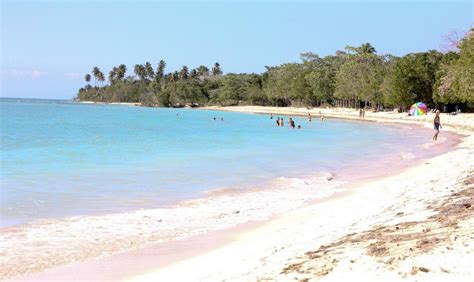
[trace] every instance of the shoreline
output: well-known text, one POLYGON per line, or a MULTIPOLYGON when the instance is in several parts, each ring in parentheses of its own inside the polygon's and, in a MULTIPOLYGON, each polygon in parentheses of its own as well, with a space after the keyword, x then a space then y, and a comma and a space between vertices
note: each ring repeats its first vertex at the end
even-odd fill
MULTIPOLYGON (((167 267, 162 267, 160 266, 157 270, 153 271, 150 267, 146 270, 142 268, 137 272, 142 272, 148 273, 146 277, 149 275, 159 275, 156 273, 165 273, 171 269, 177 271, 176 266, 186 262, 187 261, 191 261, 198 258, 206 257, 206 255, 214 252, 218 249, 226 248, 226 246, 232 246, 239 243, 234 242, 241 242, 239 235, 237 239, 227 238, 227 240, 221 237, 220 243, 216 246, 212 246, 206 249, 193 253, 188 256, 184 255, 180 257, 178 253, 179 259, 170 264, 171 263, 166 263, 167 267)), ((314 208, 314 202, 312 204, 298 208, 294 210, 287 211, 275 217, 274 216, 260 224, 259 222, 258 226, 262 225, 265 230, 265 226, 274 224, 272 222, 280 220, 280 217, 286 218, 285 217, 294 213, 298 213, 303 210, 314 208)), ((352 198, 353 194, 358 195, 358 191, 361 188, 355 188, 347 193, 351 195, 343 196, 339 195, 333 196, 329 199, 324 199, 322 203, 316 200, 318 202, 317 206, 318 205, 324 204, 325 201, 329 202, 340 201, 339 198, 348 199, 352 198)), ((381 177, 374 177, 370 179, 363 181, 355 186, 365 186, 369 185, 374 182, 381 181, 381 179, 389 178, 393 176, 385 176, 381 177)), ((249 230, 245 228, 241 228, 238 224, 232 232, 232 234, 236 232, 240 234, 241 233, 245 234, 254 232, 262 228, 259 227, 255 228, 249 228, 253 230, 249 230)), ((56 273, 53 277, 57 277, 58 272, 54 269, 52 269, 52 272, 47 271, 38 273, 32 275, 33 279, 33 280, 41 277, 45 277, 44 274, 47 277, 52 278, 52 276, 48 276, 47 272, 52 273, 56 273)), ((64 266, 64 268, 60 266, 57 270, 64 275, 63 278, 67 277, 68 266, 64 266)), ((109 258, 98 259, 102 262, 97 263, 102 266, 109 264, 110 267, 110 261, 114 261, 109 258)), ((128 251, 125 253, 119 254, 122 258, 122 260, 128 256, 137 258, 137 256, 133 256, 131 252, 135 251, 128 251)), ((87 262, 78 268, 84 270, 90 269, 91 265, 87 262)), ((426 160, 419 161, 421 162, 417 167, 423 166, 421 163, 426 161, 428 163, 430 159, 426 160)), ((204 242, 210 238, 206 239, 205 235, 200 238, 204 238, 204 242)), ((411 165, 408 169, 409 170, 415 169, 411 165)), ((115 269, 120 269, 120 266, 115 265, 115 269)), ((398 175, 405 172, 398 171, 397 174, 398 175)), ((190 240, 193 240, 194 237, 190 237, 190 240)), ((186 244, 186 239, 184 239, 184 244, 186 244)), ((442 155, 442 156, 450 153, 449 152, 442 155)), ((23 279, 21 276, 17 279, 23 279)), ((28 279, 29 276, 26 276, 25 279, 28 279)), ((451 152, 456 149, 452 148, 451 152)), ((94 264, 97 262, 92 262, 90 263, 94 264)), ((341 193, 346 193, 345 191, 341 193)), ((145 248, 150 248, 149 246, 145 248)), ((100 273, 95 273, 98 275, 100 273)), ((224 278, 225 276, 220 277, 224 278)), ((139 278, 142 279, 143 277, 139 278)), ((81 263, 78 264, 81 265, 81 263)), ((61 277, 61 275, 58 276, 61 277)))
MULTIPOLYGON (((314 240, 301 244, 298 252, 279 256, 274 254, 292 246, 294 240, 276 239, 275 245, 280 245, 279 249, 275 246, 269 247, 265 250, 256 251, 255 248, 266 241, 269 236, 283 230, 290 230, 294 227, 293 220, 300 220, 299 228, 308 231, 302 226, 308 224, 309 219, 318 209, 318 205, 313 204, 278 216, 268 221, 264 226, 257 229, 240 235, 239 240, 198 256, 192 257, 174 265, 161 268, 133 277, 132 281, 151 281, 157 279, 204 279, 217 280, 231 278, 230 280, 302 279, 304 280, 318 277, 336 281, 357 275, 361 278, 377 280, 381 277, 392 280, 400 280, 407 277, 421 274, 432 271, 426 267, 413 265, 409 267, 401 263, 411 260, 412 265, 419 257, 434 249, 431 254, 437 257, 436 263, 442 263, 445 254, 444 247, 453 251, 453 242, 437 244, 441 240, 436 239, 434 243, 430 241, 432 234, 418 236, 418 242, 427 243, 426 248, 411 258, 410 254, 398 258, 401 262, 393 264, 394 256, 389 257, 380 264, 380 259, 376 262, 368 255, 360 254, 354 255, 353 250, 349 250, 348 254, 334 258, 339 253, 334 251, 336 255, 323 259, 330 248, 314 240), (362 260, 360 268, 350 266, 342 270, 334 271, 341 259, 351 264, 355 263, 358 259, 362 260), (260 257, 260 260, 253 260, 254 264, 248 264, 239 271, 235 271, 225 265, 239 266, 250 256, 260 257), (223 257, 239 257, 223 265, 218 259, 223 257), (311 246, 310 242, 315 245, 321 244, 319 250, 311 252, 311 246), (277 256, 279 261, 270 263, 266 260, 272 256, 277 256), (210 264, 221 268, 214 271, 205 269, 210 264), (379 270, 380 265, 390 267, 379 270), (259 233, 267 234, 259 239, 259 233), (315 267, 323 268, 319 271, 314 271, 315 267), (276 226, 277 230, 272 230, 272 226, 276 226), (301 267, 305 264, 309 264, 309 267, 301 267), (296 263, 288 263, 288 261, 296 261, 296 263), (305 220, 300 219, 305 216, 305 220), (320 255, 315 255, 319 251, 320 255), (328 276, 331 272, 335 273, 328 276)), ((397 186, 397 182, 407 174, 416 175, 433 167, 435 162, 444 168, 447 164, 443 159, 455 160, 464 164, 464 170, 458 167, 461 172, 454 173, 452 166, 446 173, 449 180, 454 187, 447 192, 439 189, 443 195, 437 195, 430 200, 438 203, 438 210, 448 205, 445 199, 449 202, 459 200, 457 192, 470 193, 474 188, 473 171, 472 160, 474 138, 472 134, 474 126, 474 115, 470 114, 465 124, 458 125, 453 118, 448 124, 447 130, 464 135, 460 144, 450 150, 438 156, 429 158, 420 163, 394 175, 368 179, 367 183, 361 182, 347 192, 354 195, 368 194, 369 187, 386 184, 387 179, 392 191, 397 186), (463 161, 464 156, 469 157, 463 161)), ((409 229, 411 225, 416 225, 412 219, 420 219, 418 225, 429 223, 433 216, 426 218, 426 214, 430 213, 429 209, 436 210, 432 204, 410 213, 406 213, 392 209, 390 217, 386 218, 382 225, 388 222, 398 224, 394 230, 399 230, 400 226, 404 229, 409 229), (400 220, 395 217, 407 217, 400 220)), ((466 208, 468 221, 460 230, 450 230, 452 234, 447 233, 449 238, 455 238, 459 235, 465 243, 461 248, 461 252, 465 251, 471 259, 474 252, 474 246, 465 244, 474 229, 474 222, 468 218, 472 213, 471 206, 474 196, 463 200, 462 207, 466 208)), ((257 111, 253 109, 243 111, 238 107, 230 109, 214 108, 203 109, 218 110, 226 110, 245 113, 274 114, 282 114, 306 116, 306 111, 282 111, 271 109, 257 111)), ((439 266, 434 272, 446 274, 452 274, 448 277, 468 278, 472 276, 472 271, 474 265, 466 264, 455 272, 439 266)), ((387 118, 366 117, 363 121, 409 123, 423 124, 427 122, 427 117, 418 117, 417 121, 403 119, 403 114, 398 114, 397 120, 391 120, 387 118)), ((356 111, 349 116, 333 114, 327 117, 355 120, 359 120, 356 111)), ((337 201, 344 202, 340 205, 332 205, 329 211, 349 203, 336 196, 335 199, 328 199, 325 204, 331 206, 330 202, 337 201)), ((349 235, 369 233, 374 234, 369 225, 363 225, 358 231, 349 235)), ((348 242, 348 238, 341 244, 337 235, 327 241, 341 245, 348 242)), ((414 238, 407 240, 399 240, 396 246, 409 242, 414 238)), ((455 259, 460 255, 458 251, 451 255, 455 259)), ((405 252, 412 252, 413 248, 406 248, 405 252)), ((421 232, 426 233, 432 232, 426 228, 421 232)), ((443 177, 432 176, 438 180, 443 180, 443 177)), ((451 259, 447 265, 457 263, 451 259)), ((428 266, 429 261, 421 260, 428 266)), ((341 198, 351 198, 350 194, 341 198)), ((347 238, 348 229, 340 233, 346 233, 347 238)), ((401 196, 409 192, 408 188, 401 196)), ((374 251, 387 249, 383 247, 374 251)), ((416 202, 423 201, 422 197, 416 202)), ((431 179, 430 183, 437 182, 431 179)), ((432 190, 436 187, 428 187, 432 190)), ((429 279, 434 279, 431 275, 429 279)), ((351 227, 357 224, 353 223, 351 227)))
MULTIPOLYGON (((408 116, 407 113, 400 113, 393 111, 385 111, 377 112, 365 111, 365 118, 359 119, 359 110, 350 108, 310 108, 312 109, 293 107, 278 107, 256 106, 230 106, 226 107, 216 106, 197 108, 199 110, 227 111, 232 112, 256 114, 268 114, 307 117, 309 112, 315 121, 319 121, 320 111, 326 118, 330 118, 366 122, 374 122, 423 125, 425 127, 432 128, 433 116, 432 112, 422 116, 408 116)), ((452 115, 445 113, 441 113, 443 130, 450 131, 461 134, 471 133, 474 129, 474 113, 462 113, 458 115, 452 115)))
MULTIPOLYGON (((368 281, 415 279, 422 281, 430 281, 434 279, 451 280, 472 278, 474 266, 472 261, 474 246, 472 242, 474 194, 473 144, 472 125, 456 128, 453 122, 448 129, 465 134, 462 142, 448 152, 428 159, 397 174, 369 180, 348 191, 349 195, 308 206, 283 214, 254 230, 241 234, 238 240, 201 255, 133 277, 131 281, 150 281, 171 279, 206 280, 303 280, 321 278, 330 281, 359 278, 368 281), (212 265, 216 270, 208 270, 207 265, 212 265), (342 215, 331 213, 335 210, 341 211, 342 215), (311 235, 319 230, 319 236, 311 235), (463 259, 471 262, 459 263, 463 259), (339 234, 326 235, 335 231, 339 234), (365 205, 360 211, 359 204, 365 205), (337 225, 331 230, 328 226, 337 225), (225 257, 225 262, 218 260, 225 257), (358 217, 354 213, 363 215, 358 217)), ((283 114, 272 109, 265 113, 283 114)))

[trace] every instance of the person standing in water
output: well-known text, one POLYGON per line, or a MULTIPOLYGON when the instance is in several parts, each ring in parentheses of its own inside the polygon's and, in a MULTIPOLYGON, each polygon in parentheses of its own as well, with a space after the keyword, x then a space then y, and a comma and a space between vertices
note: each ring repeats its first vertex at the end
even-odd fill
POLYGON ((310 123, 312 119, 311 118, 311 113, 308 113, 308 120, 310 123))
POLYGON ((437 110, 435 115, 434 122, 434 128, 436 132, 434 136, 433 135, 433 140, 436 141, 439 133, 439 129, 442 128, 440 121, 440 112, 441 111, 437 110))
POLYGON ((288 121, 289 126, 293 128, 295 128, 295 124, 294 120, 290 117, 288 121))

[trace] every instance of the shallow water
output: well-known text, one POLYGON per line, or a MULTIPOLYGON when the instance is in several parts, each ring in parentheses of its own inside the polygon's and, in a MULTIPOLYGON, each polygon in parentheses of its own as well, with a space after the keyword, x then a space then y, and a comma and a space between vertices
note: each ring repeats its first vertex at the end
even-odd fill
POLYGON ((304 118, 295 117, 296 123, 302 125, 302 129, 279 128, 269 116, 183 109, 165 109, 109 105, 81 104, 55 100, 0 99, 1 141, 1 197, 0 201, 1 227, 46 218, 59 218, 78 215, 106 214, 146 208, 166 207, 181 200, 199 197, 206 191, 217 189, 247 189, 266 185, 279 177, 300 178, 319 172, 337 173, 362 163, 377 165, 378 160, 415 153, 431 136, 422 130, 409 127, 383 126, 378 124, 329 120, 322 122, 315 117, 311 123, 304 118))

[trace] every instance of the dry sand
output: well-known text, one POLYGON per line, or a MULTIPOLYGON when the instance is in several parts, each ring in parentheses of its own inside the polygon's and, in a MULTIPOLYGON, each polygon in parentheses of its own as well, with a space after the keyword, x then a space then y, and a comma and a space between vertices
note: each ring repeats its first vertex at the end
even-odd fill
MULTIPOLYGON (((238 240, 214 250, 132 278, 135 281, 273 281, 315 280, 328 281, 342 281, 348 279, 359 281, 474 281, 474 135, 474 114, 463 114, 452 116, 444 114, 440 117, 444 128, 467 135, 457 149, 426 161, 421 165, 407 169, 402 173, 360 185, 344 196, 286 213, 262 226, 239 235, 238 240)), ((366 121, 415 123, 432 126, 432 115, 417 117, 408 117, 404 114, 390 113, 366 113, 366 121)), ((308 109, 288 108, 243 107, 216 108, 211 109, 258 113, 270 113, 290 115, 307 115, 308 109)), ((358 119, 358 111, 341 109, 315 109, 309 112, 316 118, 320 111, 327 117, 358 119)))

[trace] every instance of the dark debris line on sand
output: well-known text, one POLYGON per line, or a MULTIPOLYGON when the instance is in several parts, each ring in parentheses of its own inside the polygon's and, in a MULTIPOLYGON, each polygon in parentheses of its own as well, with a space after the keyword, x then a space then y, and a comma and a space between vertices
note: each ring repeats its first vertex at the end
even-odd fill
MULTIPOLYGON (((470 240, 470 234, 461 234, 457 231, 459 223, 474 216, 474 170, 468 176, 461 182, 462 190, 451 194, 438 203, 434 203, 428 206, 430 210, 438 212, 423 221, 410 221, 390 226, 379 226, 363 232, 349 234, 330 244, 320 246, 317 250, 306 252, 299 262, 288 265, 282 270, 281 274, 288 275, 294 275, 303 280, 327 275, 334 269, 341 260, 348 259, 354 264, 355 260, 344 257, 344 249, 349 248, 365 249, 365 254, 375 258, 389 270, 395 271, 397 266, 407 258, 422 254, 441 246, 445 245, 448 251, 453 249, 453 241, 460 240, 470 240)), ((410 273, 397 272, 400 276, 415 275, 419 272, 428 272, 432 270, 426 267, 413 265, 410 273)), ((440 267, 440 272, 449 273, 448 269, 440 267)), ((397 216, 404 215, 399 212, 397 216)))

